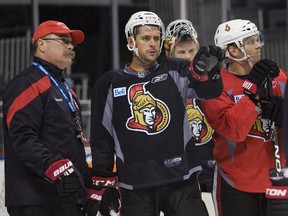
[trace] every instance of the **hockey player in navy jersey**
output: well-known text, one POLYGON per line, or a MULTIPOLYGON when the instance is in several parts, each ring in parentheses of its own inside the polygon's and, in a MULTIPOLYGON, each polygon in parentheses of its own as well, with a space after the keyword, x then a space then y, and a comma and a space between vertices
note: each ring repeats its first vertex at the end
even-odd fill
MULTIPOLYGON (((165 28, 160 18, 154 13, 147 11, 141 11, 132 15, 126 25, 125 32, 127 39, 127 46, 133 55, 132 62, 127 64, 125 68, 106 72, 102 77, 98 79, 92 91, 91 140, 92 159, 93 171, 104 178, 115 175, 112 172, 115 155, 121 195, 121 216, 141 215, 150 216, 158 215, 161 210, 167 216, 177 215, 186 216, 193 214, 200 216, 208 216, 207 208, 202 200, 197 178, 202 167, 193 158, 193 140, 185 109, 185 101, 189 98, 205 99, 219 96, 223 88, 218 65, 223 59, 224 55, 222 48, 214 46, 201 47, 195 57, 193 62, 181 59, 175 60, 167 60, 159 64, 157 60, 160 54, 165 36, 165 28)), ((100 209, 101 214, 108 215, 111 205, 117 212, 119 205, 117 191, 113 188, 104 192, 100 209)))

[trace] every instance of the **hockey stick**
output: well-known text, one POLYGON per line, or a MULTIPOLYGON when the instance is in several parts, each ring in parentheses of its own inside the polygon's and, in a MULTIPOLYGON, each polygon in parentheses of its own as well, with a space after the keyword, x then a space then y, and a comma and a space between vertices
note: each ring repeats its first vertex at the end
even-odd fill
MULTIPOLYGON (((283 177, 282 167, 281 164, 279 148, 278 133, 278 129, 276 125, 274 120, 271 124, 270 131, 273 143, 274 151, 275 167, 276 173, 276 178, 278 179, 282 177, 283 177)), ((266 82, 267 85, 268 95, 273 95, 272 79, 269 75, 266 82)))

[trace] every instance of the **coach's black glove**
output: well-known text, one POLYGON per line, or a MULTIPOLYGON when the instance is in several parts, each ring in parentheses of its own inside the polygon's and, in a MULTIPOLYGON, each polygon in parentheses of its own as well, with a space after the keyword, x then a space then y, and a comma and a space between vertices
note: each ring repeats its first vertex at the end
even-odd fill
POLYGON ((70 160, 66 159, 60 159, 62 160, 58 160, 51 164, 49 166, 46 170, 45 173, 46 178, 53 183, 54 183, 60 196, 72 202, 78 202, 82 198, 87 196, 86 190, 85 189, 83 180, 80 174, 76 168, 74 166, 70 160))
POLYGON ((268 90, 267 81, 270 82, 269 79, 272 79, 278 76, 280 72, 279 68, 276 63, 270 60, 266 59, 257 62, 252 68, 246 79, 243 84, 244 92, 247 95, 255 102, 255 100, 258 100, 263 98, 268 94, 268 90))
POLYGON ((218 63, 223 61, 225 57, 225 53, 224 50, 219 47, 212 45, 207 45, 209 46, 204 46, 200 47, 193 60, 191 74, 193 78, 199 81, 206 81, 209 79, 216 79, 217 75, 217 74, 221 73, 219 68, 218 63))
POLYGON ((262 118, 271 120, 271 122, 275 122, 276 125, 282 127, 283 115, 283 98, 278 96, 271 95, 264 98, 266 99, 261 100, 262 118))
POLYGON ((288 168, 284 167, 278 175, 275 169, 271 169, 270 172, 270 179, 272 183, 273 186, 269 187, 266 190, 267 206, 267 215, 272 216, 287 216, 288 214, 288 168))

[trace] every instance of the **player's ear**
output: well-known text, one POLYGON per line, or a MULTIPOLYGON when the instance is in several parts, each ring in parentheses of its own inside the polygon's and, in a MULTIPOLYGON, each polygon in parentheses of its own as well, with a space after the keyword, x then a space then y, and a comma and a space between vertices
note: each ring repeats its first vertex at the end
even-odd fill
POLYGON ((128 37, 127 40, 127 48, 130 50, 132 50, 135 44, 134 45, 135 42, 133 38, 132 37, 128 37))
POLYGON ((236 46, 229 46, 228 49, 229 54, 233 57, 235 58, 236 57, 239 55, 240 49, 236 46))

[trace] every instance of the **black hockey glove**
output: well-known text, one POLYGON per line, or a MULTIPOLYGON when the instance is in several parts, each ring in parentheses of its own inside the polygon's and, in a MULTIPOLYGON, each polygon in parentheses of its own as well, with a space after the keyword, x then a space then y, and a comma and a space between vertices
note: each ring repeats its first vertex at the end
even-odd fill
POLYGON ((120 204, 120 194, 117 188, 106 188, 102 198, 102 200, 99 207, 99 212, 104 216, 110 216, 110 212, 113 211, 114 211, 117 213, 119 212, 120 204))
POLYGON ((80 174, 76 168, 74 166, 70 160, 66 159, 61 159, 63 160, 58 160, 53 163, 46 169, 45 174, 46 178, 53 183, 54 183, 60 196, 72 202, 76 202, 78 203, 80 199, 87 196, 87 193, 84 186, 84 182, 80 174))
POLYGON ((224 50, 219 47, 212 45, 207 45, 209 46, 204 46, 200 47, 200 48, 196 54, 192 62, 191 73, 192 77, 197 80, 200 81, 206 81, 209 79, 213 80, 217 78, 217 76, 220 72, 220 69, 218 63, 223 61, 225 57, 225 53, 224 50))
POLYGON ((272 79, 278 76, 280 72, 279 68, 276 63, 270 60, 266 59, 257 62, 252 68, 249 74, 244 82, 242 87, 244 88, 244 93, 250 97, 253 101, 258 100, 264 98, 268 93, 267 79, 272 79))
POLYGON ((87 216, 94 216, 97 214, 102 197, 105 190, 103 187, 101 190, 101 188, 91 185, 87 188, 88 195, 86 200, 85 198, 83 206, 85 212, 87 216))
POLYGON ((118 180, 117 173, 115 173, 107 171, 100 171, 98 170, 93 172, 92 181, 92 185, 88 186, 88 199, 86 203, 84 204, 84 208, 85 212, 89 215, 89 212, 97 211, 99 206, 99 212, 100 212, 102 216, 110 216, 110 211, 113 210, 117 213, 119 210, 120 205, 119 202, 120 196, 118 190, 115 188, 118 187, 118 180), (93 206, 93 202, 95 203, 93 206))
MULTIPOLYGON (((84 212, 85 212, 87 216, 94 216, 97 214, 101 200, 106 188, 101 185, 105 184, 104 185, 106 184, 105 181, 110 181, 110 180, 104 179, 101 177, 95 176, 91 176, 93 175, 93 171, 90 167, 89 170, 89 174, 90 172, 89 178, 86 179, 85 183, 86 189, 87 187, 88 196, 83 200, 81 202, 83 206, 84 212)), ((115 180, 111 178, 111 182, 115 180)), ((118 180, 116 179, 117 182, 115 183, 118 184, 118 180)))
POLYGON ((267 207, 267 215, 272 216, 287 216, 288 214, 288 168, 286 167, 282 169, 282 171, 278 177, 276 174, 276 170, 271 168, 270 173, 270 179, 272 183, 273 186, 266 189, 267 207))
POLYGON ((261 100, 262 118, 271 120, 271 122, 275 122, 276 125, 282 127, 283 115, 283 98, 278 96, 271 95, 264 98, 266 99, 261 100))

